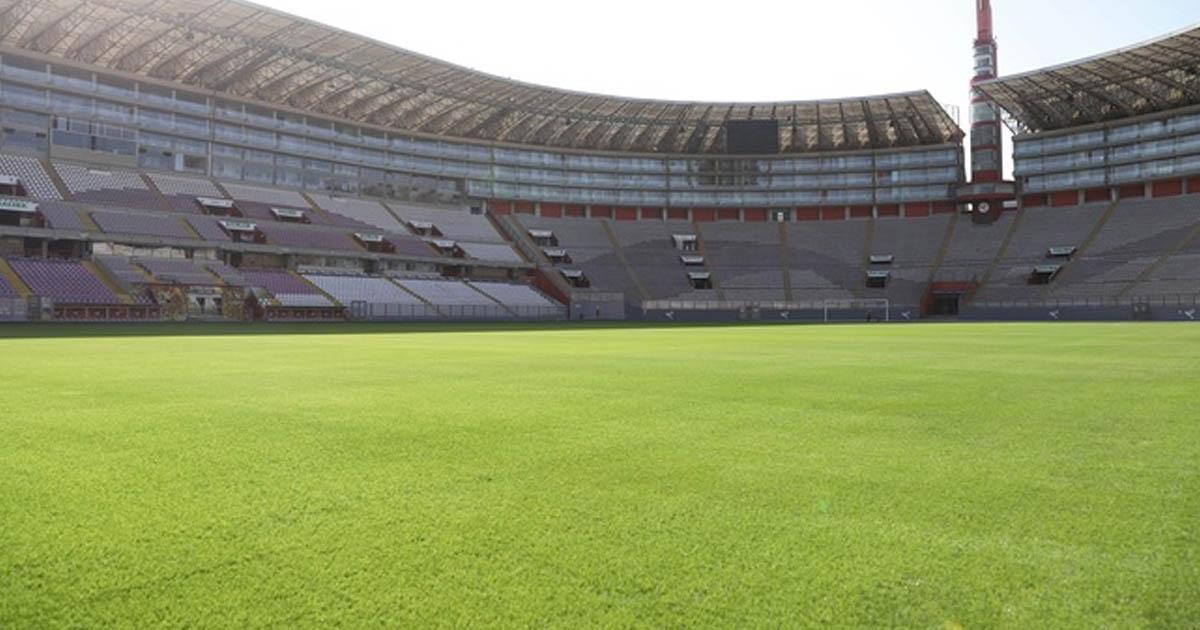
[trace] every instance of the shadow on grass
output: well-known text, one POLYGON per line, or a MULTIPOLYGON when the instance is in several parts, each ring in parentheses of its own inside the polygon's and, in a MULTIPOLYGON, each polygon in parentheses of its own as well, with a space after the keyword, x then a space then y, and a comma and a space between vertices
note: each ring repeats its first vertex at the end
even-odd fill
POLYGON ((382 323, 317 322, 311 323, 139 323, 83 324, 61 323, 22 323, 0 324, 0 340, 19 339, 119 337, 137 337, 311 335, 413 334, 480 332, 481 333, 659 329, 715 328, 731 327, 797 325, 796 323, 772 322, 721 322, 705 323, 691 322, 671 323, 638 321, 618 322, 507 322, 485 323, 474 322, 382 323))

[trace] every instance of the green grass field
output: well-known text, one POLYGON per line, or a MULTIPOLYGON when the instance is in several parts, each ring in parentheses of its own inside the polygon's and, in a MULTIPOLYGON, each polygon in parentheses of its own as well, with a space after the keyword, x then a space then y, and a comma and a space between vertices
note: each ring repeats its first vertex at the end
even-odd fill
POLYGON ((761 327, 257 328, 144 329, 0 328, 0 628, 199 626, 697 626, 896 625, 932 627, 1197 627, 1200 616, 1200 325, 961 325, 901 326, 761 327))

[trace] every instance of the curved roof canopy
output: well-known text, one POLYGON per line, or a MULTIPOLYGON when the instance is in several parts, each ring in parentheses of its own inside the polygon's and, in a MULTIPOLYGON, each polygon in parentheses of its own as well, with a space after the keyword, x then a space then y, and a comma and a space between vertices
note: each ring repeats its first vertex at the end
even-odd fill
POLYGON ((1200 104, 1200 25, 1149 42, 1098 56, 1054 67, 999 78, 979 84, 978 88, 998 105, 1012 115, 1026 132, 1049 131, 1170 110, 1200 104))
POLYGON ((928 92, 822 101, 774 103, 695 103, 622 98, 536 86, 481 73, 240 0, 0 0, 0 47, 27 50, 83 64, 183 84, 198 89, 287 106, 322 115, 404 131, 478 140, 592 150, 680 153, 723 153, 722 125, 728 120, 778 120, 782 153, 936 145, 960 140, 963 133, 928 92))

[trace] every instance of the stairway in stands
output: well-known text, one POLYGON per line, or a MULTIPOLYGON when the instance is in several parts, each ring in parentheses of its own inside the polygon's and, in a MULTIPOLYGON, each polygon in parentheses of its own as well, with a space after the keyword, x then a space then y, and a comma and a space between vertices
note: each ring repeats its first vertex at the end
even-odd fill
POLYGON ((1055 287, 1069 283, 1071 270, 1075 267, 1074 263, 1084 258, 1090 248, 1118 208, 1119 201, 1112 201, 1097 221, 1083 242, 1077 247, 1076 251, 1060 270, 1054 282, 1046 285, 1040 290, 1040 296, 1043 300, 1051 296, 1055 287))
POLYGON ((862 299, 865 292, 867 272, 870 267, 870 260, 872 253, 874 237, 878 219, 873 217, 868 219, 866 227, 858 277, 853 289, 853 294, 856 299, 862 299))
POLYGON ((70 200, 72 196, 65 182, 58 172, 48 160, 42 159, 39 161, 43 169, 57 190, 63 200, 70 200))
POLYGON ((23 298, 27 299, 32 296, 32 291, 24 281, 9 264, 5 259, 0 258, 0 275, 7 279, 9 285, 23 298))
POLYGON ((948 223, 936 256, 931 266, 926 285, 932 285, 946 258, 958 223, 962 215, 961 213, 955 213, 948 223))
POLYGON ((778 224, 780 239, 779 243, 780 253, 781 268, 785 301, 789 302, 793 302, 793 290, 791 280, 790 267, 791 269, 788 245, 788 237, 787 224, 782 222, 778 224))
POLYGON ((1116 298, 1119 300, 1129 296, 1133 289, 1148 279, 1174 256, 1185 249, 1200 237, 1200 224, 1197 224, 1177 243, 1169 250, 1165 252, 1153 263, 1144 270, 1117 294, 1116 298))
POLYGON ((134 304, 134 299, 122 288, 121 284, 112 277, 101 267, 91 260, 85 260, 81 262, 85 268, 102 283, 124 304, 134 304))
POLYGON ((994 274, 1000 263, 1004 258, 1015 236, 1021 225, 1026 214, 1024 207, 1016 211, 1017 213, 993 259, 969 295, 964 296, 964 303, 969 304, 973 302, 980 289, 986 285, 994 274))
POLYGON ((700 222, 694 222, 693 227, 698 249, 698 254, 705 258, 705 269, 710 272, 710 281, 717 297, 717 301, 724 302, 725 298, 723 291, 720 284, 720 280, 715 273, 711 273, 711 271, 708 267, 709 261, 700 222))
POLYGON ((516 215, 494 215, 490 211, 486 214, 497 231, 508 240, 523 257, 536 265, 536 277, 535 284, 538 289, 548 294, 555 300, 564 304, 569 304, 574 289, 562 276, 552 262, 545 255, 541 248, 537 246, 529 235, 528 230, 516 215))
POLYGON ((650 301, 650 296, 643 283, 629 262, 611 224, 608 220, 601 220, 600 222, 614 250, 614 253, 629 277, 632 284, 636 290, 642 301, 650 301))
POLYGON ((518 317, 518 313, 510 307, 491 295, 485 292, 481 289, 473 284, 464 280, 462 283, 469 288, 496 305, 514 317, 518 317))

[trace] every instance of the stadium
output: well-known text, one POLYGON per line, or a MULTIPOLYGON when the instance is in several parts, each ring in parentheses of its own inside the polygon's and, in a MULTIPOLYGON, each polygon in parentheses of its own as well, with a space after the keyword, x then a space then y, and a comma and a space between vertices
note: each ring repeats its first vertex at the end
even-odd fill
POLYGON ((1198 626, 1200 616, 1200 430, 1195 421, 1200 293, 1200 26, 1126 48, 1021 74, 1001 75, 990 0, 977 0, 968 129, 927 89, 801 102, 690 102, 616 97, 504 79, 242 0, 0 0, 0 523, 0 627, 436 625, 741 626, 1198 626))

